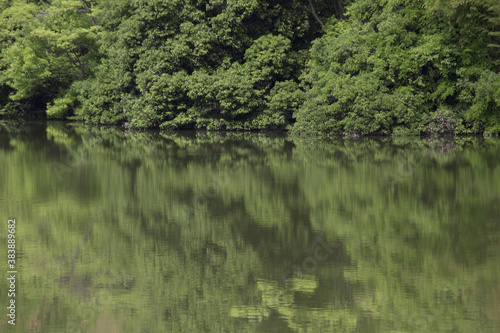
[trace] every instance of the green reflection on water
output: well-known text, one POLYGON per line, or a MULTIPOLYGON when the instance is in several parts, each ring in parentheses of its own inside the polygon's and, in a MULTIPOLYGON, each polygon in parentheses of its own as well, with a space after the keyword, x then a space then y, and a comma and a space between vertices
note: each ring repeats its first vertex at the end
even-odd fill
MULTIPOLYGON (((16 217, 18 262, 17 327, 19 331, 62 332, 500 332, 500 141, 492 139, 469 138, 412 140, 370 139, 348 139, 316 142, 299 140, 279 134, 203 133, 129 133, 112 128, 53 123, 25 124, 0 122, 0 206, 3 220, 16 217)), ((7 283, 0 284, 1 303, 7 305, 7 283)), ((4 231, 0 242, 6 244, 4 231)), ((3 319, 0 330, 7 325, 3 319)))

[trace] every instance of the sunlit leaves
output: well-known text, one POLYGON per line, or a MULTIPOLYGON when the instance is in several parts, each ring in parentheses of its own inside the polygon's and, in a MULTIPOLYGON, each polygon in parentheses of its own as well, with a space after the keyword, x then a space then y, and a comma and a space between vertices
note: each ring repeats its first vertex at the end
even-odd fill
MULTIPOLYGON (((50 101, 55 98, 62 97, 75 80, 83 80, 92 75, 93 68, 98 58, 96 42, 98 29, 92 22, 89 14, 83 6, 82 1, 72 0, 62 0, 36 6, 29 3, 8 8, 2 15, 6 15, 11 21, 15 19, 22 24, 19 28, 22 34, 18 33, 10 45, 3 50, 1 58, 3 64, 6 68, 0 79, 2 83, 11 87, 15 91, 11 96, 11 100, 18 100, 41 97, 43 101, 50 101), (17 14, 8 16, 10 12, 17 14), (24 16, 24 20, 19 19, 24 16)), ((58 114, 60 118, 65 115, 67 110, 62 111, 67 102, 55 101, 59 107, 58 112, 50 114, 58 114)), ((16 31, 15 27, 10 27, 10 31, 16 31)))

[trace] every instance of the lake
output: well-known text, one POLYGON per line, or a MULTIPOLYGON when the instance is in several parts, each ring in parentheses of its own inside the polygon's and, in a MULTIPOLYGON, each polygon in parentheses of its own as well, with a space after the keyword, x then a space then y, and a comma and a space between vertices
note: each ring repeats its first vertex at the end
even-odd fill
POLYGON ((3 229, 0 233, 1 252, 7 253, 9 219, 15 219, 15 297, 7 297, 9 291, 7 258, 4 254, 0 302, 3 309, 0 331, 11 329, 7 309, 10 299, 15 299, 15 329, 20 332, 466 332, 500 332, 500 140, 491 138, 353 138, 322 140, 294 138, 280 133, 161 132, 128 132, 121 128, 85 126, 81 124, 5 122, 0 122, 0 210, 3 229))

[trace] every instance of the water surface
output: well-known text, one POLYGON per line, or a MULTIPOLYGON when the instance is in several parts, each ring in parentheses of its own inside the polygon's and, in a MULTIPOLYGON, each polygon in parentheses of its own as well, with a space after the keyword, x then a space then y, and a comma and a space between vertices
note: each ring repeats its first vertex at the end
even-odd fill
MULTIPOLYGON (((159 132, 127 132, 114 128, 52 123, 0 123, 0 217, 5 228, 0 234, 0 244, 6 248, 7 219, 17 219, 17 332, 471 332, 500 332, 500 141, 496 139, 470 138, 298 140, 282 134, 159 132)), ((0 283, 1 307, 8 306, 7 283, 0 283)), ((4 315, 0 327, 3 332, 8 326, 4 315)))

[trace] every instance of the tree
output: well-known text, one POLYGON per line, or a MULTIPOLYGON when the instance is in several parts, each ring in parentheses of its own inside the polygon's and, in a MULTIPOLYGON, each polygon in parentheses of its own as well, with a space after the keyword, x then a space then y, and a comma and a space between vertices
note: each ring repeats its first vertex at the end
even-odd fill
POLYGON ((93 75, 93 69, 99 58, 96 45, 97 33, 97 27, 91 12, 89 3, 85 1, 69 0, 60 0, 36 6, 25 2, 18 2, 3 13, 9 19, 11 26, 11 33, 5 37, 7 46, 2 50, 1 57, 4 69, 0 78, 0 83, 9 86, 13 91, 10 96, 11 101, 19 101, 32 99, 39 100, 33 107, 44 108, 46 103, 55 102, 49 105, 48 115, 62 117, 74 101, 74 97, 70 99, 70 88, 76 82, 85 80, 93 75), (19 32, 12 28, 13 24, 18 27, 19 32))
MULTIPOLYGON (((113 26, 105 24, 106 33, 101 42, 101 49, 107 58, 98 69, 96 79, 90 80, 83 95, 81 108, 76 113, 77 118, 95 122, 120 123, 126 122, 127 126, 140 127, 236 129, 283 128, 291 119, 289 108, 286 115, 274 115, 264 112, 271 92, 276 93, 279 88, 273 89, 276 83, 290 80, 297 81, 311 40, 319 35, 320 29, 303 9, 303 1, 212 1, 207 4, 203 1, 180 2, 171 0, 158 4, 134 4, 124 3, 120 6, 129 8, 119 21, 115 19, 113 26)), ((275 97, 273 104, 276 110, 278 101, 275 97)))
POLYGON ((307 71, 302 78, 306 90, 305 101, 295 115, 297 120, 293 131, 326 134, 389 134, 395 131, 400 134, 419 133, 451 133, 482 132, 484 123, 475 124, 476 118, 466 116, 471 104, 464 96, 470 88, 464 87, 464 76, 476 83, 478 74, 488 69, 493 61, 487 47, 490 37, 482 32, 489 24, 485 18, 486 7, 469 3, 445 11, 427 7, 421 3, 398 0, 388 0, 378 2, 356 1, 348 9, 346 21, 330 24, 325 35, 313 43, 307 71))

